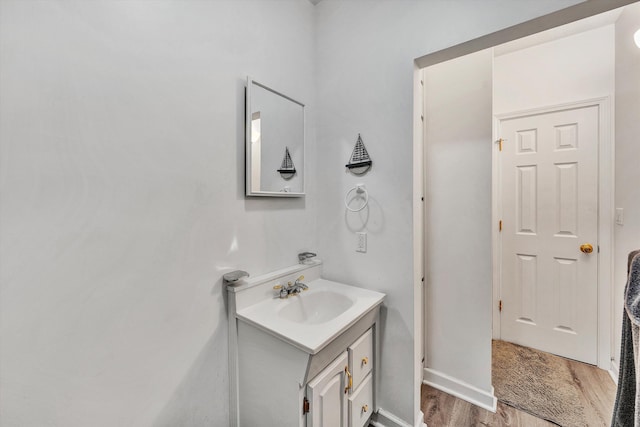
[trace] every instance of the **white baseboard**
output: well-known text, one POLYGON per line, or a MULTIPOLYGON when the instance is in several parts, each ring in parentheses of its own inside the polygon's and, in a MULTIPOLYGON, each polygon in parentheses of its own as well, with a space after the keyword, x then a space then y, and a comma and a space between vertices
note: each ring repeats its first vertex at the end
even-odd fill
POLYGON ((619 367, 617 363, 613 360, 611 362, 611 368, 612 369, 608 370, 609 374, 613 380, 616 385, 618 384, 619 374, 619 367))
POLYGON ((485 391, 438 371, 433 370, 425 367, 423 377, 423 383, 449 394, 464 400, 477 406, 495 413, 497 408, 497 400, 494 394, 493 386, 490 392, 485 391))
POLYGON ((416 417, 415 426, 413 426, 409 423, 406 422, 395 415, 381 408, 379 408, 370 423, 373 427, 427 427, 423 420, 424 420, 424 415, 420 410, 416 417))

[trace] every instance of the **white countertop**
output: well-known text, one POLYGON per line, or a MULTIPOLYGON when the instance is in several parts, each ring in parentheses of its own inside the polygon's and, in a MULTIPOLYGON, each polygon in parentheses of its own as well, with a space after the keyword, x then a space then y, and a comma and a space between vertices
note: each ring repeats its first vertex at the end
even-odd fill
MULTIPOLYGON (((266 299, 238 310, 236 314, 237 318, 279 338, 302 350, 311 354, 316 354, 334 339, 370 311, 382 303, 386 294, 319 278, 307 283, 309 289, 296 296, 290 296, 286 299, 272 298, 266 299), (334 316, 321 310, 334 311, 340 313, 334 316), (295 316, 306 316, 304 320, 295 321, 295 316), (282 315, 285 313, 296 313, 293 315, 282 315), (292 307, 293 303, 299 306, 292 307)), ((277 295, 274 290, 273 296, 277 295)))

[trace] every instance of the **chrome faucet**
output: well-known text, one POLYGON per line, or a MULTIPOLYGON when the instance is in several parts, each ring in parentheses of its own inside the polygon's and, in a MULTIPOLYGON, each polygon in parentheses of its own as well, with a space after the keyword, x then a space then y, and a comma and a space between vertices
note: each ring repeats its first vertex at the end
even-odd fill
POLYGON ((309 252, 303 252, 298 254, 299 262, 303 264, 309 259, 314 257, 318 254, 310 252, 309 252))
POLYGON ((290 295, 297 295, 303 291, 308 289, 308 286, 301 281, 304 280, 304 276, 301 276, 296 279, 294 284, 288 281, 287 285, 277 285, 272 288, 278 291, 275 298, 286 299, 290 295))
POLYGON ((296 279, 294 284, 290 286, 291 291, 289 292, 292 293, 299 293, 303 290, 308 290, 308 286, 301 281, 304 280, 304 276, 300 276, 300 277, 296 279))

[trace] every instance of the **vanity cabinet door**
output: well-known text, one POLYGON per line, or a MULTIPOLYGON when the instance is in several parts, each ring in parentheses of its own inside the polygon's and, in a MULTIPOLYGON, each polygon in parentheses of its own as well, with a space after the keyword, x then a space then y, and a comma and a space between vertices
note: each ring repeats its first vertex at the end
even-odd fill
POLYGON ((307 427, 347 427, 347 401, 348 395, 345 390, 345 370, 348 366, 347 352, 344 352, 325 369, 315 377, 312 381, 307 384, 307 396, 310 405, 307 417, 307 427))

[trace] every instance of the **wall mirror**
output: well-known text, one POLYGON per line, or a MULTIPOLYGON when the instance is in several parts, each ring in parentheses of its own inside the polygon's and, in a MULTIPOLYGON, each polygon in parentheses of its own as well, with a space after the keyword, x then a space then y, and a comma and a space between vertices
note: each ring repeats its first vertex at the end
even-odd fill
POLYGON ((304 169, 305 129, 304 104, 249 78, 247 79, 246 102, 246 196, 304 197, 304 169))

